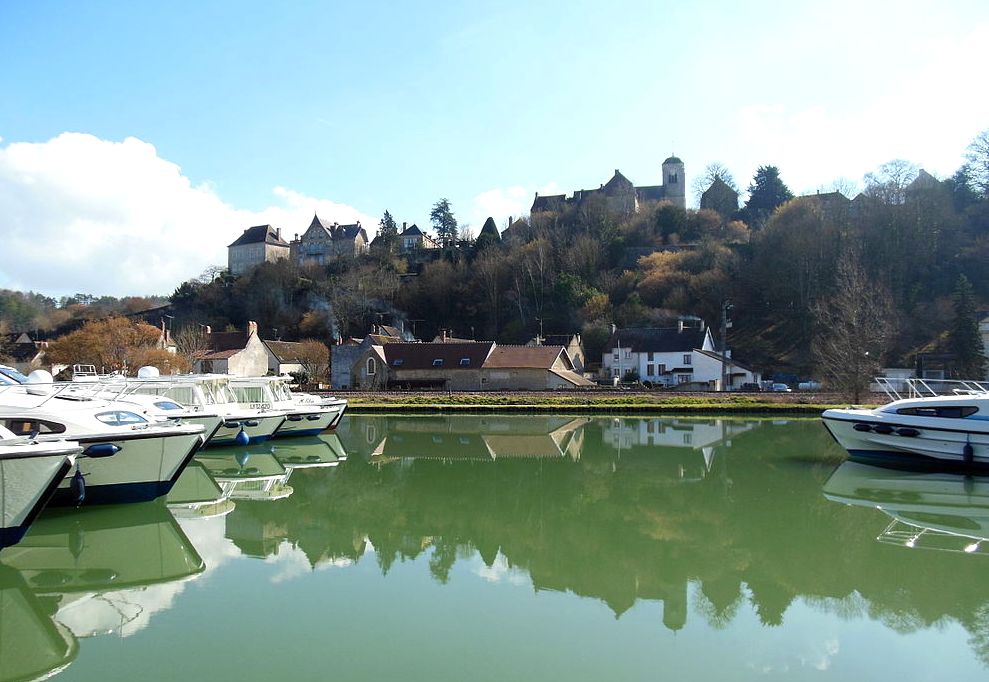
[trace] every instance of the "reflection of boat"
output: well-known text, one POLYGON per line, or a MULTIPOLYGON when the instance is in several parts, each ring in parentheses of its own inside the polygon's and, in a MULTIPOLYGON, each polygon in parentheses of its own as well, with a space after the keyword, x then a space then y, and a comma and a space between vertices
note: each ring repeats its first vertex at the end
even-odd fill
POLYGON ((343 451, 342 445, 335 434, 327 434, 321 436, 299 437, 288 440, 280 440, 271 446, 271 452, 281 465, 290 471, 295 469, 337 466, 346 455, 340 456, 343 451))
POLYGON ((0 549, 17 543, 68 473, 81 449, 77 443, 69 442, 37 443, 30 442, 26 439, 15 439, 7 429, 0 427, 0 471, 0 549))
POLYGON ((975 393, 897 400, 876 409, 832 409, 824 412, 822 418, 826 427, 842 447, 846 449, 852 459, 868 463, 910 466, 968 466, 989 467, 989 395, 975 393))
POLYGON ((877 540, 882 542, 905 546, 982 553, 982 543, 989 545, 989 478, 965 476, 947 473, 915 473, 871 466, 854 462, 844 462, 832 475, 824 486, 825 497, 830 500, 852 505, 878 508, 893 519, 877 540))
POLYGON ((200 454, 196 459, 230 498, 236 500, 277 500, 290 496, 293 489, 286 484, 289 473, 270 451, 270 445, 260 445, 253 448, 227 448, 200 454))
POLYGON ((111 631, 128 634, 145 626, 153 614, 169 607, 186 580, 204 571, 203 561, 164 505, 157 502, 133 505, 76 510, 50 511, 38 519, 28 536, 4 556, 4 563, 20 572, 30 588, 57 606, 56 618, 78 637, 111 631))
POLYGON ((46 679, 64 670, 76 657, 78 650, 77 641, 66 628, 52 619, 41 603, 29 588, 18 571, 0 564, 0 682, 12 682, 16 680, 35 680, 46 679))
POLYGON ((166 498, 166 505, 176 517, 207 517, 224 515, 233 510, 236 505, 229 498, 229 494, 222 489, 198 461, 193 461, 182 474, 166 498))

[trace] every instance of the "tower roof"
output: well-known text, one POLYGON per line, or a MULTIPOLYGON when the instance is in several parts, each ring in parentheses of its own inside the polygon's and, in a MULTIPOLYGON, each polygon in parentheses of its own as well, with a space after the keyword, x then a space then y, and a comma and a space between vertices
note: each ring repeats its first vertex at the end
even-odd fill
POLYGON ((679 158, 675 156, 671 156, 664 160, 663 165, 672 164, 683 164, 683 161, 679 158))

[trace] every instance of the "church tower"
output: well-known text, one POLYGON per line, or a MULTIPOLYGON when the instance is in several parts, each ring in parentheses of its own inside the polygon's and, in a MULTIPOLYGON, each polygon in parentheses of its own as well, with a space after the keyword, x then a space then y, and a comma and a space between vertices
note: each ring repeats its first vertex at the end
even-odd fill
POLYGON ((684 165, 681 159, 675 156, 671 156, 662 163, 664 197, 675 205, 681 208, 686 208, 686 198, 684 165))

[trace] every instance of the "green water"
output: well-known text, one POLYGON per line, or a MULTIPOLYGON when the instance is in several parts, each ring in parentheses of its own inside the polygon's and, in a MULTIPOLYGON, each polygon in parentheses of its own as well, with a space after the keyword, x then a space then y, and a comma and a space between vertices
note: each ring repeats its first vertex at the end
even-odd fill
POLYGON ((914 475, 843 464, 844 454, 817 421, 539 417, 351 417, 345 418, 336 435, 212 452, 197 458, 165 505, 151 504, 43 514, 21 544, 0 553, 0 680, 29 679, 60 669, 58 680, 746 680, 751 679, 982 680, 989 662, 989 561, 978 540, 989 533, 989 481, 932 474, 914 475))

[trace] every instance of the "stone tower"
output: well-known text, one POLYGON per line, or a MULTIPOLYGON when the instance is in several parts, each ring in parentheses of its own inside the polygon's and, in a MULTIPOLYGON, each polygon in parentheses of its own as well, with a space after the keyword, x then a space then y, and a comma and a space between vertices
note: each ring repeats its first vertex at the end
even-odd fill
POLYGON ((664 161, 662 165, 663 178, 664 196, 675 205, 682 208, 686 208, 686 198, 684 164, 681 159, 675 156, 671 156, 664 161))

